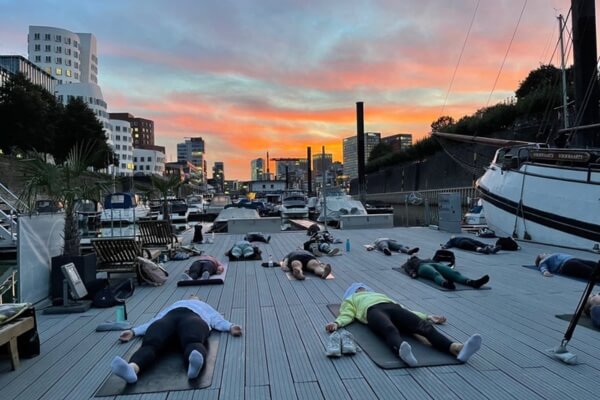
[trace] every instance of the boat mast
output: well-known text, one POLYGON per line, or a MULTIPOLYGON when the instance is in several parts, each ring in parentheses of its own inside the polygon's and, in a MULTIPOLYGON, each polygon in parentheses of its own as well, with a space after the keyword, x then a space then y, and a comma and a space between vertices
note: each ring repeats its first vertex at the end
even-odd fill
POLYGON ((567 93, 566 73, 565 58, 563 35, 565 26, 564 19, 562 14, 558 15, 559 27, 559 32, 561 56, 561 67, 562 87, 563 109, 563 126, 566 130, 569 126, 568 120, 567 93))

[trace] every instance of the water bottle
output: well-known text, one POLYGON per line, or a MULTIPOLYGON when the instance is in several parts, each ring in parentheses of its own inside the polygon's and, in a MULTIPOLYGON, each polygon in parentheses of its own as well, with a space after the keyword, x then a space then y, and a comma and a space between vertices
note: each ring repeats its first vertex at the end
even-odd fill
POLYGON ((346 252, 350 252, 350 240, 349 238, 347 239, 346 240, 345 246, 346 252))
POLYGON ((269 258, 268 265, 270 268, 274 266, 272 255, 269 255, 269 258))
POLYGON ((118 305, 115 310, 116 316, 115 315, 116 322, 123 322, 126 320, 125 307, 124 305, 118 305))

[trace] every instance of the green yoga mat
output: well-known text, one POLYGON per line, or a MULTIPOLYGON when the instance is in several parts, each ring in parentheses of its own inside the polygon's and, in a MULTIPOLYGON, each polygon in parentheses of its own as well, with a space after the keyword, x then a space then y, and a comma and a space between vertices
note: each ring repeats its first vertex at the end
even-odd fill
MULTIPOLYGON (((488 290, 492 288, 487 284, 478 289, 455 282, 456 289, 453 290, 445 288, 439 285, 433 281, 425 279, 418 278, 414 280, 419 281, 419 282, 439 290, 452 292, 456 291, 471 290, 488 290)), ((408 276, 405 271, 401 268, 392 268, 393 270, 401 273, 408 276)))
MULTIPOLYGON (((384 369, 397 369, 409 367, 387 346, 385 342, 374 333, 365 325, 357 321, 343 328, 352 334, 356 342, 371 359, 380 367, 384 369)), ((425 367, 462 364, 455 357, 449 354, 441 352, 429 346, 423 344, 412 336, 408 336, 403 339, 411 345, 414 356, 419 362, 418 367, 425 367)), ((329 304, 327 306, 334 316, 338 316, 340 304, 329 304)))
MULTIPOLYGON (((584 314, 583 313, 578 321, 578 325, 584 326, 585 327, 596 331, 600 331, 600 328, 596 327, 593 323, 591 319, 591 318, 584 314)), ((573 316, 573 314, 559 314, 561 315, 556 315, 557 318, 570 322, 573 316)))
MULTIPOLYGON (((120 378, 112 374, 106 379, 96 393, 95 397, 113 396, 148 393, 201 389, 211 385, 219 343, 219 334, 212 333, 208 340, 208 352, 204 366, 199 377, 194 380, 189 380, 181 351, 177 350, 169 351, 160 356, 156 363, 150 368, 138 376, 138 381, 133 384, 128 384, 120 378)), ((141 346, 141 342, 129 350, 123 358, 126 360, 141 346)))

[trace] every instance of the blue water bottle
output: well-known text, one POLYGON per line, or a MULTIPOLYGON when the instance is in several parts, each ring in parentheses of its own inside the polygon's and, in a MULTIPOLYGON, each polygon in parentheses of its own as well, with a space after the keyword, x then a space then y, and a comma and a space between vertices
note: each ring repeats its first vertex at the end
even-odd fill
POLYGON ((345 245, 346 251, 346 252, 350 252, 350 242, 349 237, 346 241, 345 245))

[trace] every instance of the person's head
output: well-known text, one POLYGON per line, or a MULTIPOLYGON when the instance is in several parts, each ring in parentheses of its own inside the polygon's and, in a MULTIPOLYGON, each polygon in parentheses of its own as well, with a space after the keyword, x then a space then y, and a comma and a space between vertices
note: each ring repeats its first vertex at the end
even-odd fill
POLYGON ((541 253, 537 255, 535 259, 535 265, 538 266, 542 260, 548 256, 548 254, 546 253, 541 253))
POLYGON ((354 283, 350 285, 350 286, 345 292, 343 297, 344 299, 345 300, 357 292, 368 291, 373 291, 373 289, 372 289, 363 283, 354 283))
POLYGON ((590 316, 590 311, 592 307, 600 305, 600 293, 595 293, 597 294, 591 294, 588 298, 584 307, 584 311, 586 315, 590 316))
POLYGON ((216 273, 219 274, 223 273, 224 271, 224 266, 222 265, 218 265, 216 269, 216 273))

